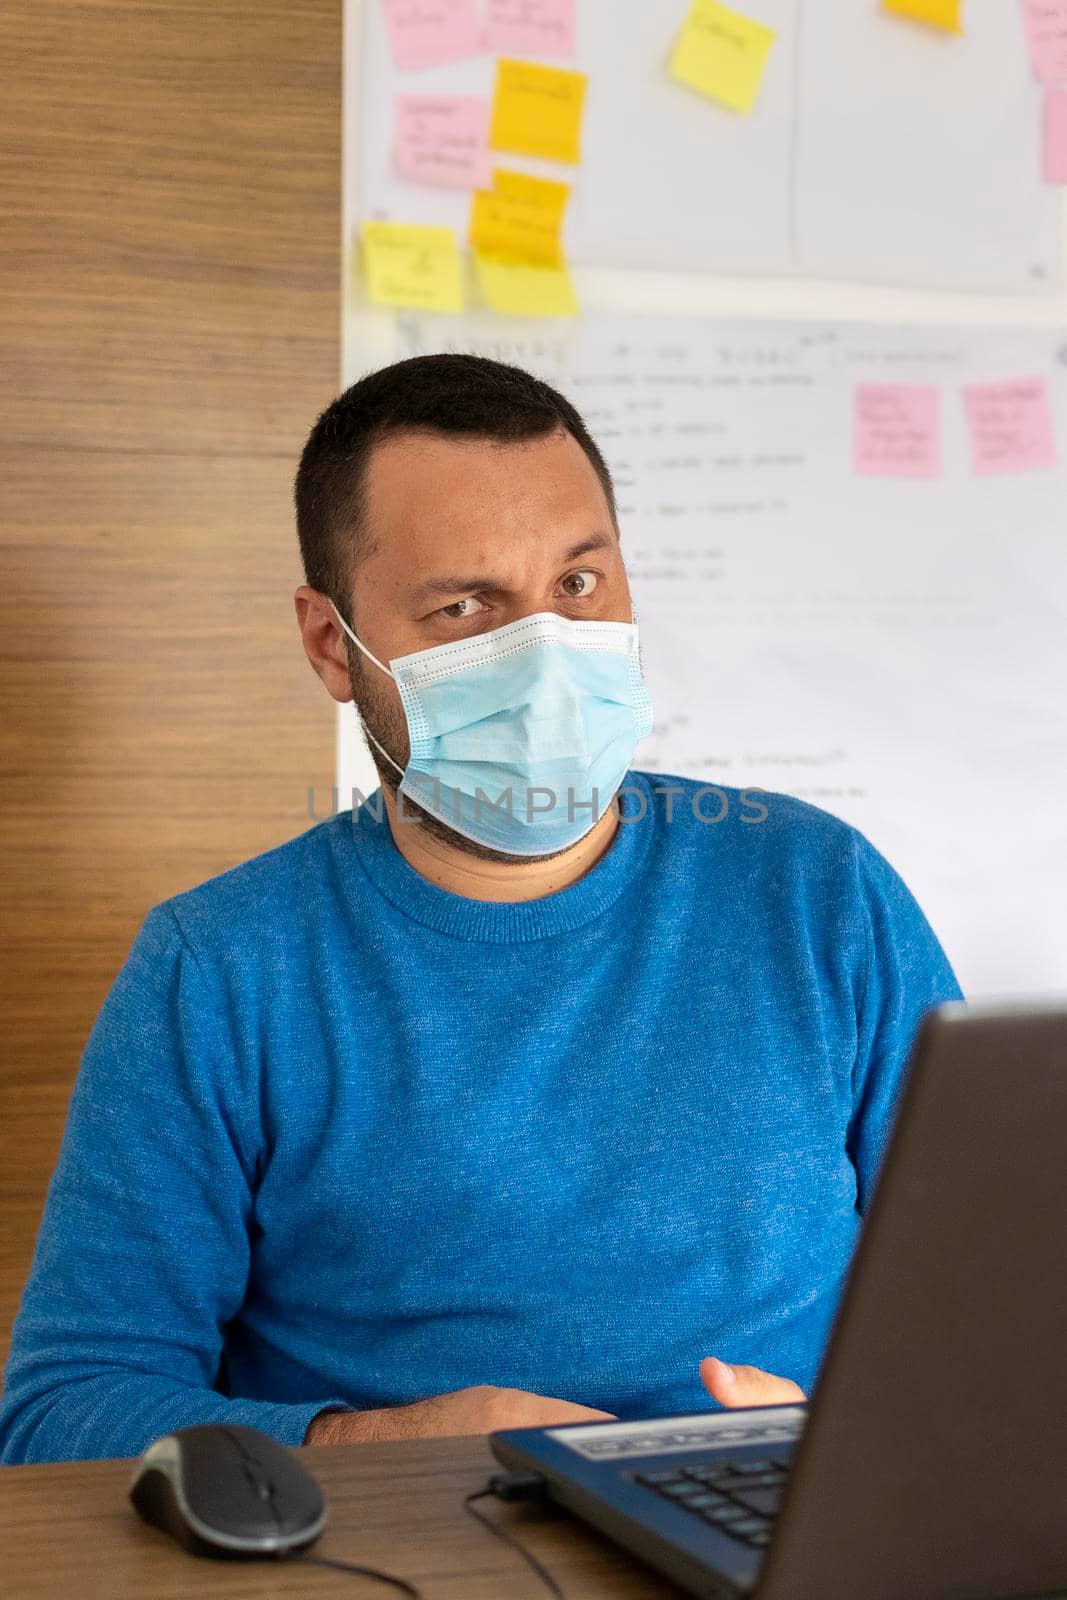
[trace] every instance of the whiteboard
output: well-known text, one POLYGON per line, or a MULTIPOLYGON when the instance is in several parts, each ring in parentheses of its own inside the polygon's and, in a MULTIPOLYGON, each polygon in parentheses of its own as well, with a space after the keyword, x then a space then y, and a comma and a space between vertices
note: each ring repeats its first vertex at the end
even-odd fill
MULTIPOLYGON (((973 378, 1042 372, 1052 387, 1061 464, 1066 455, 1062 347, 1067 340, 1067 293, 1034 293, 1040 279, 1027 268, 1045 262, 1048 193, 1037 198, 1032 232, 1012 209, 986 221, 993 229, 1016 217, 1015 288, 930 289, 933 266, 920 260, 917 282, 890 286, 782 271, 776 276, 685 271, 666 254, 663 269, 577 266, 574 273, 587 316, 578 323, 396 315, 366 307, 352 244, 362 215, 384 214, 374 172, 387 174, 382 73, 391 73, 373 8, 345 0, 341 387, 373 369, 420 349, 473 348, 527 365, 566 388, 602 435, 611 396, 597 392, 604 340, 626 343, 637 366, 652 370, 660 344, 674 336, 710 363, 723 340, 803 346, 816 403, 793 416, 808 465, 802 482, 785 467, 747 462, 744 498, 768 503, 763 514, 712 512, 689 483, 684 515, 661 519, 654 511, 664 475, 624 440, 601 438, 610 461, 629 450, 636 498, 622 498, 624 551, 632 577, 658 724, 635 764, 797 793, 857 824, 888 856, 920 898, 971 996, 1067 995, 1067 845, 1057 797, 1067 778, 1067 737, 1055 687, 1067 683, 1064 655, 1063 471, 975 481, 967 467, 958 385, 973 378), (850 468, 853 383, 887 375, 936 383, 942 392, 944 476, 929 484, 858 480, 850 468), (665 622, 673 580, 652 577, 655 563, 674 563, 688 549, 707 618, 679 633, 665 622), (757 545, 744 536, 751 519, 762 531, 757 545)), ((337 713, 339 803, 378 782, 349 704, 337 713)), ((748 385, 726 420, 739 437, 779 437, 789 413, 782 395, 748 385)), ((844 30, 867 25, 872 6, 827 0, 844 30)), ((1014 30, 1005 55, 1013 95, 1034 95, 1023 83, 1014 30)), ((983 29, 988 12, 1016 20, 1014 0, 968 9, 983 29)), ((827 193, 825 236, 848 223, 827 193)), ((445 71, 405 76, 405 87, 444 84, 445 71)), ((455 212, 412 215, 405 201, 403 219, 455 222, 455 212)), ((1021 132, 1008 107, 988 119, 1021 132)), ((838 128, 836 159, 856 172, 838 128)), ((1059 203, 1059 261, 1065 256, 1063 206, 1059 203)), ((419 190, 431 206, 453 197, 419 190)), ((1063 283, 1054 262, 1042 281, 1063 283)), ((1033 199, 1030 155, 1024 187, 1033 199)))
MULTIPOLYGON (((527 367, 567 392, 586 419, 616 478, 624 555, 636 605, 656 726, 635 754, 634 767, 795 794, 856 824, 889 858, 924 906, 970 998, 1067 993, 1067 543, 1067 336, 1044 332, 592 315, 575 324, 531 325, 486 316, 461 320, 411 316, 393 322, 391 359, 441 349, 471 349, 527 367), (853 469, 853 407, 857 383, 932 384, 940 392, 942 476, 928 481, 861 477, 853 469), (973 471, 962 394, 965 383, 1040 377, 1049 387, 1060 462, 1056 468, 980 478, 973 471)), ((350 705, 341 709, 340 804, 376 786, 350 705)))
MULTIPOLYGON (((578 0, 578 56, 553 63, 589 73, 581 165, 574 169, 508 154, 495 157, 505 167, 574 182, 563 234, 568 257, 576 265, 791 278, 812 277, 1019 294, 1045 293, 1061 284, 1060 197, 1040 177, 1040 93, 1031 72, 1016 0, 983 0, 967 8, 967 33, 959 39, 886 15, 875 0, 749 0, 738 6, 778 32, 754 112, 740 117, 669 78, 665 64, 690 0, 578 0)), ((379 3, 346 7, 346 110, 353 119, 347 232, 362 218, 449 225, 466 240, 469 194, 409 183, 394 174, 392 158, 393 96, 396 92, 491 95, 495 60, 488 55, 414 72, 396 71, 379 3)))

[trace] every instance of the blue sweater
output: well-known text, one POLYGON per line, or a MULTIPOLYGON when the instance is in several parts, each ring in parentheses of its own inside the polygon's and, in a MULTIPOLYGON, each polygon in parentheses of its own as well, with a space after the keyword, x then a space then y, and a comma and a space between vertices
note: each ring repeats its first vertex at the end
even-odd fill
POLYGON ((928 1006, 961 993, 940 946, 902 880, 857 830, 784 794, 706 793, 691 779, 631 771, 625 816, 606 854, 582 879, 553 895, 512 905, 472 900, 430 885, 396 850, 378 794, 281 846, 151 910, 89 1036, 14 1330, 0 1411, 0 1460, 11 1463, 135 1455, 174 1427, 220 1420, 251 1424, 294 1446, 326 1405, 378 1408, 487 1382, 599 1407, 623 1418, 716 1409, 698 1375, 707 1353, 793 1378, 809 1393, 888 1132, 916 1022, 928 1006))

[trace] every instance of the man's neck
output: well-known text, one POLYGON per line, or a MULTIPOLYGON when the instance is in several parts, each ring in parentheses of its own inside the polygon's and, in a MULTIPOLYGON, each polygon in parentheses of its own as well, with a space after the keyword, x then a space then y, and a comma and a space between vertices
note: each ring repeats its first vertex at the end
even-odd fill
POLYGON ((482 859, 429 834, 420 826, 409 807, 404 821, 398 821, 396 793, 386 784, 381 785, 391 832, 399 852, 416 871, 435 886, 468 898, 505 903, 537 899, 569 887, 591 869, 610 847, 619 823, 615 808, 612 804, 591 830, 571 848, 545 861, 530 861, 519 858, 506 862, 482 859))

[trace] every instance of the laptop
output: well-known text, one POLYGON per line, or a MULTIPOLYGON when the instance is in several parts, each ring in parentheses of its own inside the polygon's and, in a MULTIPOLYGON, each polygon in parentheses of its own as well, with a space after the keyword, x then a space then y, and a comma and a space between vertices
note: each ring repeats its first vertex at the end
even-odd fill
POLYGON ((702 1600, 754 1595, 760 1600, 988 1600, 1067 1593, 1067 1010, 949 1003, 929 1010, 918 1028, 892 1136, 809 1403, 503 1431, 488 1436, 492 1452, 506 1467, 543 1476, 550 1497, 702 1600))

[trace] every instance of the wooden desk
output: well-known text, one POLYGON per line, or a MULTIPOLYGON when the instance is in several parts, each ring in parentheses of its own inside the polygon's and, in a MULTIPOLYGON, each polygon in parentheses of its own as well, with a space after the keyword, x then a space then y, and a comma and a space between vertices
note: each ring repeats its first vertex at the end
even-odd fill
MULTIPOLYGON (((133 1459, 0 1467, 0 1588, 6 1600, 188 1600, 199 1595, 258 1600, 282 1596, 321 1600, 399 1596, 398 1590, 364 1577, 302 1563, 216 1561, 192 1556, 161 1531, 142 1522, 127 1497, 133 1459)), ((300 1458, 323 1486, 330 1520, 310 1553, 376 1567, 413 1583, 430 1600, 536 1600, 550 1592, 525 1561, 462 1508, 462 1497, 485 1484, 488 1473, 501 1470, 483 1438, 458 1438, 348 1446, 317 1446, 300 1451, 300 1458)), ((568 1600, 677 1600, 682 1592, 589 1528, 553 1506, 487 1500, 476 1503, 486 1515, 502 1522, 548 1569, 568 1600)))

